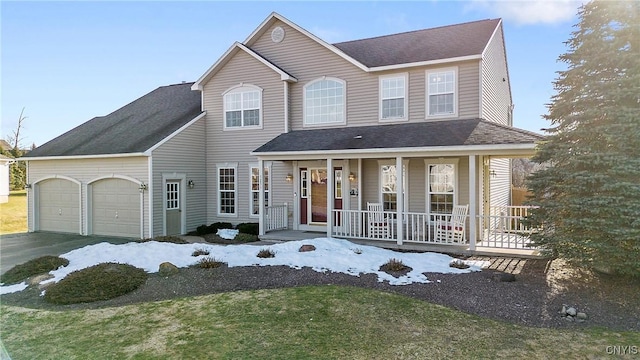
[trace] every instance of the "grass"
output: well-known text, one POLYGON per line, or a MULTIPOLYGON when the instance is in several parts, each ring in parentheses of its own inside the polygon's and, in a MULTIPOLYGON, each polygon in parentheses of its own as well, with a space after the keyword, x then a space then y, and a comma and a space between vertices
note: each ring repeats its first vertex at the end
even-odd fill
POLYGON ((27 198, 25 189, 20 191, 11 191, 10 194, 8 203, 0 204, 0 235, 5 234, 27 232, 27 198))
POLYGON ((351 359, 526 358, 534 359, 555 358, 607 358, 607 346, 640 344, 640 332, 619 332, 602 329, 559 330, 527 327, 485 319, 404 296, 368 289, 329 285, 226 293, 94 310, 52 311, 36 310, 0 305, 0 336, 12 358, 85 358, 96 359, 119 358, 154 359, 178 358, 241 359, 324 359, 347 358, 351 359))

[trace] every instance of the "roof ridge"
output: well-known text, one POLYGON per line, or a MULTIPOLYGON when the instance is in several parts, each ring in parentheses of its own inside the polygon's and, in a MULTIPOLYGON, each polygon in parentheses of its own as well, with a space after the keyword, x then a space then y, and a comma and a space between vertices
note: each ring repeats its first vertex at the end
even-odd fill
POLYGON ((393 36, 402 35, 424 31, 440 29, 471 24, 496 20, 500 20, 500 18, 490 19, 489 17, 488 19, 484 19, 471 21, 462 23, 445 25, 429 28, 425 28, 396 33, 381 35, 372 37, 350 40, 344 41, 330 44, 335 46, 337 45, 356 42, 367 40, 379 39, 393 36))

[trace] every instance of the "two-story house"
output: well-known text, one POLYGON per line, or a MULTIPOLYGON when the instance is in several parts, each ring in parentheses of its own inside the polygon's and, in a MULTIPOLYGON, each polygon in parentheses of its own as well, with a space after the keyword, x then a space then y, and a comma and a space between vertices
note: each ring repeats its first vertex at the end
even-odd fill
POLYGON ((500 225, 490 224, 496 215, 492 208, 508 209, 510 202, 510 158, 532 156, 539 135, 512 127, 512 100, 501 19, 486 20, 334 44, 328 43, 274 12, 243 43, 235 43, 194 83, 162 87, 103 118, 94 119, 44 145, 25 158, 29 163, 29 229, 143 237, 192 231, 198 225, 220 221, 260 223, 260 234, 283 229, 325 232, 329 236, 425 243, 449 243, 452 237, 438 237, 438 226, 448 222, 445 232, 464 232, 455 242, 475 247, 488 230, 503 228, 510 214, 500 210, 500 225), (451 225, 451 212, 464 206, 462 225, 451 225), (64 215, 74 220, 70 227, 53 226, 64 215))

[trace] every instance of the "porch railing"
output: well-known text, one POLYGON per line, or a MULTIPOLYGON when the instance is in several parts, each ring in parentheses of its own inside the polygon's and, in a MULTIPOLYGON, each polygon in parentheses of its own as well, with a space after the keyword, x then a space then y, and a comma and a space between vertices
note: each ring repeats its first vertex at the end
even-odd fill
MULTIPOLYGON (((397 241, 398 231, 397 212, 387 211, 382 212, 362 210, 334 210, 334 222, 332 236, 359 239, 378 240, 397 241)), ((453 227, 447 225, 450 216, 446 214, 436 214, 404 212, 402 224, 403 242, 442 244, 464 244, 468 242, 465 232, 465 228, 453 227)), ((465 222, 468 223, 468 217, 465 222)))
MULTIPOLYGON (((529 237, 535 229, 528 228, 521 221, 529 212, 532 207, 522 206, 491 206, 489 214, 477 216, 477 228, 476 245, 483 247, 525 249, 532 249, 529 243, 529 237)), ((380 212, 364 210, 334 210, 332 236, 357 239, 398 241, 398 230, 397 213, 393 211, 380 212)), ((450 215, 429 213, 405 212, 403 216, 402 225, 403 242, 431 244, 454 245, 469 245, 469 216, 465 217, 464 227, 448 225, 450 215)))
POLYGON ((533 249, 529 241, 530 236, 536 229, 525 225, 521 220, 529 215, 530 210, 536 207, 528 206, 491 206, 489 209, 489 214, 478 216, 478 225, 483 232, 479 246, 501 248, 528 249, 533 249))
POLYGON ((265 232, 277 230, 288 229, 288 204, 286 203, 282 205, 267 206, 265 209, 265 215, 264 222, 265 232))

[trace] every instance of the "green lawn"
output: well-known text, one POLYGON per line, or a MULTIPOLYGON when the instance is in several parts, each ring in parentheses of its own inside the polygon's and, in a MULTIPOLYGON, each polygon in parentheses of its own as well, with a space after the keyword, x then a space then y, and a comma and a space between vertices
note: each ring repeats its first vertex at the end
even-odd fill
POLYGON ((5 234, 25 232, 27 231, 27 198, 25 189, 20 191, 12 191, 10 194, 8 203, 0 204, 0 235, 5 234))
POLYGON ((55 311, 33 310, 2 305, 0 335, 10 355, 16 359, 165 359, 169 358, 182 359, 354 359, 521 358, 534 359, 557 358, 607 358, 607 346, 640 344, 640 332, 618 332, 600 329, 558 330, 526 327, 485 319, 404 296, 367 289, 336 286, 309 286, 297 288, 234 292, 97 310, 55 311))

